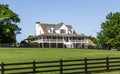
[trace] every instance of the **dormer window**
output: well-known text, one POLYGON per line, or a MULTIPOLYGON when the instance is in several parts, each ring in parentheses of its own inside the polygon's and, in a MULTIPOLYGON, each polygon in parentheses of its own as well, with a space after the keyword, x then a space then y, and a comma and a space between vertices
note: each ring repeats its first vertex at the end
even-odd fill
POLYGON ((68 34, 70 34, 72 32, 68 30, 68 34))
POLYGON ((52 33, 52 30, 50 29, 48 29, 48 33, 52 33))
POLYGON ((53 27, 49 28, 48 29, 48 33, 53 33, 54 29, 53 27))
POLYGON ((60 33, 65 34, 66 32, 66 30, 64 29, 60 29, 60 33))

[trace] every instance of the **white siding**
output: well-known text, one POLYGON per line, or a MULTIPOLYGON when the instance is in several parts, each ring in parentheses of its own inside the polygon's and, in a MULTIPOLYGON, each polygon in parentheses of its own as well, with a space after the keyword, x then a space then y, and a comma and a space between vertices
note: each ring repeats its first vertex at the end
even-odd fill
POLYGON ((36 35, 40 35, 45 33, 44 32, 40 24, 37 23, 36 26, 36 35))
POLYGON ((56 30, 55 33, 60 33, 60 31, 58 30, 56 30))
POLYGON ((59 28, 58 32, 59 34, 61 29, 67 30, 66 31, 65 35, 66 34, 68 34, 68 28, 64 25, 63 25, 59 28))

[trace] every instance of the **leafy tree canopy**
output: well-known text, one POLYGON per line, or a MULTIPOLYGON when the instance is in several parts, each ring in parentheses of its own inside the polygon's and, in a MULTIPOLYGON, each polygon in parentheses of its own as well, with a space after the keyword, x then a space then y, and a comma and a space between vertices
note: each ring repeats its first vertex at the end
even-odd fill
POLYGON ((20 17, 19 19, 18 14, 15 13, 11 10, 10 10, 8 5, 6 4, 0 4, 0 43, 11 43, 16 42, 16 34, 19 34, 21 29, 21 28, 18 27, 17 23, 21 22, 20 21, 20 17))
POLYGON ((27 39, 29 44, 30 42, 31 44, 31 39, 35 36, 31 35, 29 35, 27 39))
POLYGON ((114 48, 118 48, 116 49, 120 48, 119 44, 120 46, 120 12, 112 13, 111 11, 106 17, 106 21, 104 21, 101 25, 101 31, 99 32, 97 38, 98 36, 99 44, 104 48, 108 48, 109 49, 114 48))

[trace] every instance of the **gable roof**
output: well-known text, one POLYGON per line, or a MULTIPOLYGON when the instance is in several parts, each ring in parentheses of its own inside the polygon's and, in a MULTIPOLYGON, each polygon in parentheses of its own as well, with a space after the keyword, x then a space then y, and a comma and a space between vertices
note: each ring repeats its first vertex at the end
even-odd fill
MULTIPOLYGON (((54 30, 54 31, 59 29, 64 23, 63 22, 56 24, 52 24, 40 23, 41 26, 44 32, 44 33, 48 33, 48 29, 52 28, 53 26, 54 30)), ((69 30, 73 29, 72 28, 72 26, 70 25, 65 25, 68 29, 69 30)))
POLYGON ((69 31, 70 30, 72 29, 72 26, 70 25, 66 25, 69 31))
POLYGON ((47 30, 53 27, 54 29, 55 25, 56 24, 50 24, 40 23, 41 26, 44 32, 44 33, 48 33, 48 31, 47 30))
POLYGON ((88 39, 88 45, 95 46, 97 46, 92 40, 88 39))

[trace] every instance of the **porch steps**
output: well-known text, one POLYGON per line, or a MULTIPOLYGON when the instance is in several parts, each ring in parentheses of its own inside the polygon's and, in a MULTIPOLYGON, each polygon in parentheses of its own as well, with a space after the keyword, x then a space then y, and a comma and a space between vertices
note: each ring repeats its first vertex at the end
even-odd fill
POLYGON ((74 48, 74 47, 73 43, 69 42, 65 42, 64 44, 66 47, 67 48, 74 48))

